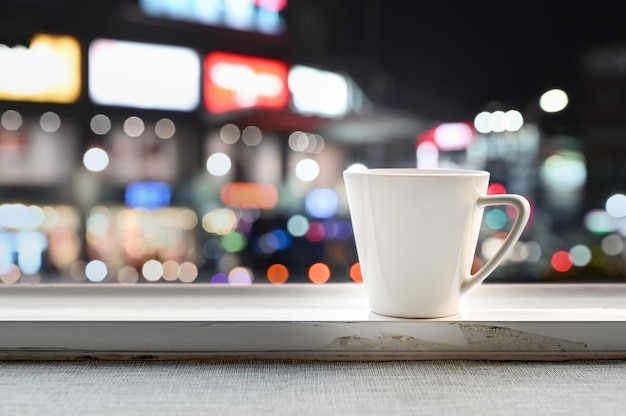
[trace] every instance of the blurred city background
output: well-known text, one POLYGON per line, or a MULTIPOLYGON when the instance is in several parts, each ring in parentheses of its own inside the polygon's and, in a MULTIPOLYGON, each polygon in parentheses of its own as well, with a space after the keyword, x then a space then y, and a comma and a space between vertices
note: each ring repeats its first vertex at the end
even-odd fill
MULTIPOLYGON (((0 284, 65 283, 139 284, 153 282, 237 284, 361 282, 341 171, 357 164, 369 167, 410 167, 486 169, 492 173, 489 193, 523 193, 533 204, 532 221, 504 265, 487 282, 626 282, 626 28, 619 2, 573 4, 558 2, 432 2, 365 0, 5 0, 0 3, 0 284)), ((486 210, 474 264, 478 268, 498 246, 511 224, 513 212, 495 206, 486 210)))

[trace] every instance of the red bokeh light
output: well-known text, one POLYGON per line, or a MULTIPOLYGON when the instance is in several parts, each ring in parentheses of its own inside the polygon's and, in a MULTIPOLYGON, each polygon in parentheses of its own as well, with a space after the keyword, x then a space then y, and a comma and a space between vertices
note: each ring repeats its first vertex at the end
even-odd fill
POLYGON ((554 270, 560 272, 566 272, 572 268, 573 262, 570 254, 566 251, 559 251, 554 253, 551 259, 551 264, 554 270))
POLYGON ((507 193, 506 187, 502 184, 498 183, 492 183, 488 186, 487 193, 488 195, 505 194, 507 193))
POLYGON ((313 242, 319 242, 323 240, 325 236, 325 230, 323 224, 318 222, 311 222, 309 225, 308 231, 306 232, 305 237, 308 241, 313 242))

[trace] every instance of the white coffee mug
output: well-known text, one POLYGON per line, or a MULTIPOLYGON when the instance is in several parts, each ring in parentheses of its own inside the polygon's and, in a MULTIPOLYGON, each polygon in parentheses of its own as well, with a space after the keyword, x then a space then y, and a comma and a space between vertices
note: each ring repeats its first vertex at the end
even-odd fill
POLYGON ((347 170, 343 173, 359 261, 368 302, 372 311, 383 315, 408 318, 433 318, 458 314, 462 296, 485 279, 498 266, 521 236, 530 216, 530 205, 523 196, 510 194, 487 195, 490 174, 486 171, 402 168, 398 169, 377 169, 347 170), (498 251, 475 274, 471 274, 471 266, 477 245, 484 206, 505 204, 517 208, 516 219, 498 251))

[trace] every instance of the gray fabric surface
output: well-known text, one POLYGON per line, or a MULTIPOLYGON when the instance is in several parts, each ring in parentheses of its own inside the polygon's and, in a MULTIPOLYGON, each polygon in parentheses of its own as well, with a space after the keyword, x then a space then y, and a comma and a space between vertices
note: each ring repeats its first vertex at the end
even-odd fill
POLYGON ((288 361, 270 360, 262 361, 0 361, 0 416, 57 415, 258 415, 324 415, 329 414, 354 415, 467 415, 626 415, 626 361, 537 362, 424 361, 350 362, 288 361))

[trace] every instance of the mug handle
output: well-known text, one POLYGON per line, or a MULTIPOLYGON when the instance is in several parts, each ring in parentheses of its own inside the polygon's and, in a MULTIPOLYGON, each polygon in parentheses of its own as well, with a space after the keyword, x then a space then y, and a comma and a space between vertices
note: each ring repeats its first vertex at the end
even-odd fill
POLYGON ((477 202, 478 208, 483 208, 490 205, 510 205, 515 207, 517 211, 517 215, 514 223, 497 252, 486 262, 482 268, 462 282, 461 287, 461 292, 463 295, 480 283, 490 275, 505 257, 519 239, 529 219, 531 210, 530 205, 527 199, 520 195, 508 194, 499 194, 497 195, 486 195, 479 198, 477 202))

